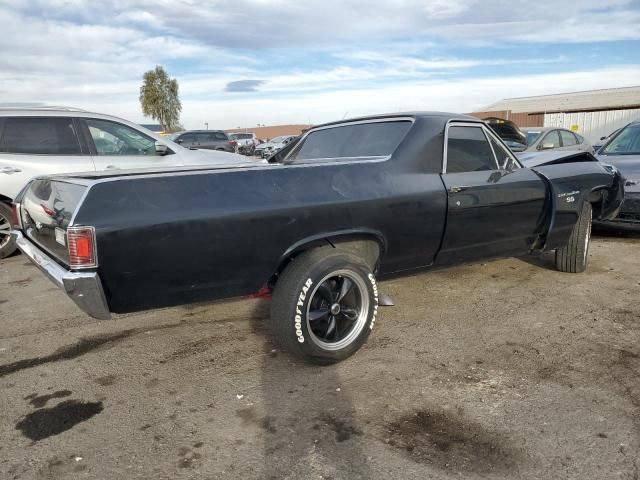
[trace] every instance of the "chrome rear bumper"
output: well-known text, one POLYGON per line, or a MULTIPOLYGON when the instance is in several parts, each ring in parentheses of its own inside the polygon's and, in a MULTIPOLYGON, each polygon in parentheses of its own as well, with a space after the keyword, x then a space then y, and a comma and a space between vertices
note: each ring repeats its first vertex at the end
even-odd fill
POLYGON ((82 310, 92 317, 101 320, 110 319, 111 317, 106 299, 99 276, 96 272, 73 272, 63 268, 19 231, 14 230, 10 233, 14 236, 18 247, 43 273, 69 296, 76 304, 82 310))

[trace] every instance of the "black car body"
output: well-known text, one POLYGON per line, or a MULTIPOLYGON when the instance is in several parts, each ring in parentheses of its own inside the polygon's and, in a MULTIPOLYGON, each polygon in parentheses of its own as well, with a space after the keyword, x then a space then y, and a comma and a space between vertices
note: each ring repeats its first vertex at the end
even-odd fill
POLYGON ((183 132, 176 136, 173 140, 174 142, 179 144, 186 148, 216 150, 234 153, 236 149, 235 143, 229 137, 226 132, 219 130, 192 130, 183 132))
POLYGON ((613 165, 618 168, 625 179, 625 199, 618 216, 606 223, 610 225, 629 227, 640 230, 640 120, 631 123, 614 133, 607 142, 597 151, 597 158, 602 162, 613 165))
MULTIPOLYGON (((267 285, 274 289, 274 318, 290 317, 281 334, 292 349, 307 348, 311 319, 310 312, 305 325, 303 307, 310 300, 320 313, 348 316, 357 309, 327 302, 342 298, 336 291, 358 285, 351 302, 367 306, 368 325, 373 326, 378 299, 374 277, 404 275, 428 268, 566 248, 578 227, 594 218, 612 218, 621 202, 624 190, 617 171, 592 159, 525 169, 484 123, 472 117, 440 113, 411 113, 368 117, 314 127, 276 164, 198 169, 49 177, 34 180, 16 200, 21 226, 14 233, 20 248, 93 317, 108 318, 110 312, 125 312, 249 294, 267 285), (48 222, 34 220, 43 204, 58 213, 48 222), (331 268, 338 272, 334 277, 319 278, 331 268)), ((304 356, 336 360, 355 352, 357 342, 343 347, 326 339, 304 356)), ((559 267, 565 271, 583 270, 590 231, 582 229, 580 258, 564 256, 559 267)), ((327 338, 338 335, 339 327, 325 325, 327 338)))

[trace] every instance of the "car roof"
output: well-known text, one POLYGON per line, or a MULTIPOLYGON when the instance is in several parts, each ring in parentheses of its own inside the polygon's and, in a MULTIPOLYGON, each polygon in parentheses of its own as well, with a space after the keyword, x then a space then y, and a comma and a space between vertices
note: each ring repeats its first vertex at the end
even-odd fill
POLYGON ((210 129, 208 130, 187 130, 179 133, 227 133, 222 130, 214 130, 210 129))
POLYGON ((429 111, 411 111, 409 112, 400 112, 381 114, 370 115, 339 120, 313 126, 312 130, 317 128, 354 122, 374 120, 394 118, 437 118, 441 120, 454 120, 471 122, 484 123, 484 122, 476 117, 468 115, 447 112, 429 111))
POLYGON ((546 126, 548 127, 527 127, 521 128, 522 131, 527 132, 546 132, 552 130, 561 130, 568 131, 574 133, 576 133, 566 128, 560 127, 546 126))

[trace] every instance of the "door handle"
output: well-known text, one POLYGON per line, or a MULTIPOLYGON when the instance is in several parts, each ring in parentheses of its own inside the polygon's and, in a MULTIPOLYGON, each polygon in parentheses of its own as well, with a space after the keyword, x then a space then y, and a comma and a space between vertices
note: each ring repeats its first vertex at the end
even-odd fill
POLYGON ((449 188, 449 192, 452 193, 458 193, 465 190, 470 188, 470 186, 466 186, 462 185, 463 186, 453 186, 449 188))
POLYGON ((9 174, 18 173, 22 171, 23 170, 14 167, 6 166, 8 167, 4 167, 0 168, 0 172, 2 173, 9 174))

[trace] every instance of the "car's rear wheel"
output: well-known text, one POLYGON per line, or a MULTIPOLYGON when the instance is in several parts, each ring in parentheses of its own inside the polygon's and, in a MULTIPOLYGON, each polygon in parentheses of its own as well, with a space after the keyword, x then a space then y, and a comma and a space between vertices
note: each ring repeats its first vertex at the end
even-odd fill
POLYGON ((328 247, 323 247, 306 252, 296 257, 281 275, 274 292, 271 314, 272 327, 277 340, 291 353, 309 362, 320 364, 330 364, 344 359, 355 353, 365 342, 375 322, 378 308, 378 292, 375 278, 368 265, 360 257, 328 247))
POLYGON ((590 203, 584 202, 580 212, 579 217, 574 227, 568 242, 565 246, 556 250, 555 257, 555 261, 556 267, 559 271, 571 273, 578 273, 583 272, 586 268, 588 257, 588 250, 590 242, 592 222, 592 208, 590 203))
POLYGON ((17 248, 14 239, 10 234, 12 217, 11 207, 3 203, 0 203, 0 260, 7 257, 14 253, 17 248))

